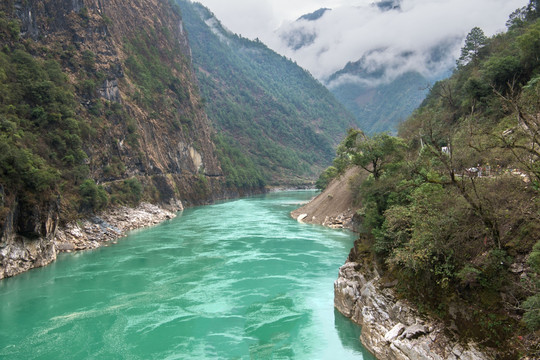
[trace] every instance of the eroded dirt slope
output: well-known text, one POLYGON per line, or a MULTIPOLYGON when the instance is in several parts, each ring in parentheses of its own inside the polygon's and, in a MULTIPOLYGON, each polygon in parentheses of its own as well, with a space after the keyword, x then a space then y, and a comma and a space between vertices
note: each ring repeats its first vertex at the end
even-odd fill
POLYGON ((352 168, 340 177, 333 180, 326 189, 307 204, 298 209, 290 213, 292 217, 304 222, 337 228, 345 228, 354 229, 353 217, 359 204, 353 204, 353 197, 351 189, 349 185, 351 179, 359 175, 363 175, 363 172, 357 168, 352 168))

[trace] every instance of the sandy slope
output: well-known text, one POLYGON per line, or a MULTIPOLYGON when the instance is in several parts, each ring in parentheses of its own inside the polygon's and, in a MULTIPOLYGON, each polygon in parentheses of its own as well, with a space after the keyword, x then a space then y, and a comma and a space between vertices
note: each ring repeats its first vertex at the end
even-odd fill
POLYGON ((358 204, 354 205, 352 200, 353 198, 349 184, 350 178, 364 172, 357 168, 350 168, 345 174, 331 182, 325 190, 307 204, 298 209, 291 212, 291 216, 296 219, 304 217, 301 221, 308 223, 318 224, 336 228, 346 228, 353 229, 353 225, 352 218, 355 213, 355 210, 359 207, 358 204))

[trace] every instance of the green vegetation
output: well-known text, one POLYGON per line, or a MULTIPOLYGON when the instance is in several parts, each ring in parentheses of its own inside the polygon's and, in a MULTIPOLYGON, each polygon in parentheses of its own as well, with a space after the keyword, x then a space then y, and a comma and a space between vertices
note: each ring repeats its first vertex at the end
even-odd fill
POLYGON ((81 205, 84 209, 88 209, 92 211, 98 211, 103 209, 107 206, 108 202, 108 196, 102 185, 98 186, 92 179, 85 180, 80 186, 79 190, 82 200, 81 205))
POLYGON ((484 33, 483 30, 478 27, 474 27, 471 31, 467 36, 465 40, 465 44, 461 51, 461 55, 457 62, 458 66, 467 64, 471 61, 477 63, 480 55, 480 50, 485 46, 487 42, 487 38, 484 33))
MULTIPOLYGON (((427 93, 430 80, 416 72, 408 72, 398 77, 390 83, 377 84, 377 80, 383 75, 382 71, 368 74, 374 78, 373 84, 367 84, 348 82, 331 86, 331 91, 354 115, 356 119, 356 126, 363 130, 367 135, 386 131, 396 132, 399 123, 403 121, 421 104, 427 93)), ((361 61, 356 63, 350 63, 342 70, 333 75, 329 83, 344 74, 365 76, 366 70, 361 61)))
MULTIPOLYGON (((2 197, 0 212, 0 225, 4 222, 9 209, 16 203, 25 207, 48 206, 52 202, 60 201, 62 220, 69 220, 77 217, 80 212, 93 212, 101 210, 109 203, 137 204, 141 199, 141 184, 133 179, 126 180, 124 185, 99 186, 90 177, 90 163, 91 145, 99 135, 108 134, 113 124, 125 129, 126 146, 138 147, 137 125, 122 105, 99 99, 98 89, 107 77, 96 67, 96 55, 90 50, 78 51, 72 44, 62 48, 53 46, 49 48, 40 43, 19 37, 19 23, 0 11, 0 186, 2 197)), ((112 159, 103 170, 104 178, 112 180, 125 177, 125 166, 118 157, 112 155, 112 159)))
POLYGON ((262 181, 273 183, 292 183, 311 179, 331 162, 336 145, 346 129, 352 125, 354 120, 334 98, 325 87, 314 79, 311 75, 289 60, 277 54, 258 41, 251 41, 233 34, 224 28, 203 5, 181 0, 180 5, 193 53, 193 59, 203 98, 207 99, 205 106, 208 116, 220 134, 216 140, 226 175, 230 177, 229 182, 236 187, 258 187, 262 181))
MULTIPOLYGON (((10 30, 8 40, 0 53, 0 183, 5 186, 8 196, 18 195, 32 202, 38 203, 53 198, 59 188, 68 189, 79 184, 88 175, 88 169, 84 162, 87 156, 82 147, 83 140, 88 134, 88 127, 75 113, 74 91, 57 61, 53 59, 39 59, 31 55, 30 50, 16 41, 18 37, 10 30)), ((6 35, 5 29, 17 29, 16 25, 2 17, 0 21, 0 33, 6 35)))
POLYGON ((154 28, 149 31, 139 31, 130 39, 125 39, 125 50, 128 56, 125 62, 127 72, 137 85, 137 90, 133 96, 137 103, 152 112, 167 111, 170 107, 185 108, 189 103, 190 95, 187 87, 182 85, 183 81, 177 74, 182 72, 182 68, 187 65, 187 60, 178 47, 167 50, 159 46, 161 40, 159 36, 166 36, 167 40, 173 42, 171 35, 165 28, 159 34, 154 28), (175 96, 168 97, 162 95, 169 92, 175 96), (173 104, 166 101, 173 99, 173 104))
POLYGON ((339 174, 348 166, 357 165, 371 174, 364 182, 356 182, 354 192, 363 206, 358 212, 362 219, 365 242, 362 246, 370 249, 373 256, 387 274, 399 280, 398 289, 402 295, 415 302, 425 311, 457 326, 461 335, 474 339, 483 345, 497 347, 500 351, 500 358, 515 359, 525 354, 537 359, 540 354, 540 298, 539 294, 540 248, 540 55, 538 43, 540 26, 536 3, 532 3, 512 15, 508 31, 488 39, 476 27, 469 35, 458 68, 450 78, 435 84, 423 104, 400 128, 398 139, 382 133, 368 138, 362 131, 351 130, 338 149, 333 169, 322 175, 321 182, 328 182, 328 174, 339 174))
POLYGON ((213 138, 217 148, 217 154, 221 164, 223 172, 226 176, 226 183, 229 188, 241 190, 242 189, 257 189, 265 186, 265 180, 261 174, 257 169, 251 158, 246 156, 239 147, 232 145, 236 142, 232 139, 226 139, 224 134, 218 134, 213 138))

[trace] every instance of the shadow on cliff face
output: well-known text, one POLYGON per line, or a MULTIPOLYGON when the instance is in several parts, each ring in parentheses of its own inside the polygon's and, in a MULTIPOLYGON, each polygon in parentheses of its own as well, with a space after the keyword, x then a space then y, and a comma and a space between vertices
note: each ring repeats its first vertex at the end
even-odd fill
POLYGON ((366 350, 365 350, 360 341, 361 329, 359 325, 355 324, 343 315, 336 309, 334 309, 334 324, 341 342, 345 348, 349 349, 362 356, 363 360, 376 360, 376 358, 366 350))

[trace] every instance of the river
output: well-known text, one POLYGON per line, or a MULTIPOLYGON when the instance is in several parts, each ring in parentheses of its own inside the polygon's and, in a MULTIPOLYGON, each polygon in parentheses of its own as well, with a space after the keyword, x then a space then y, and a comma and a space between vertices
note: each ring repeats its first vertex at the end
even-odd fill
POLYGON ((134 232, 116 244, 92 251, 60 255, 57 261, 49 266, 0 281, 0 358, 5 359, 341 359, 374 359, 359 343, 360 329, 333 309, 333 283, 353 244, 354 236, 350 233, 299 223, 289 217, 289 212, 314 196, 314 191, 296 191, 275 193, 188 209, 174 219, 155 227, 134 232))

